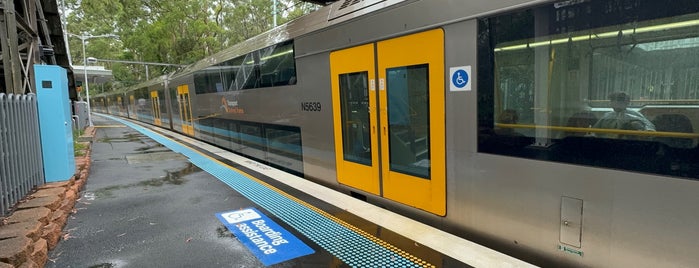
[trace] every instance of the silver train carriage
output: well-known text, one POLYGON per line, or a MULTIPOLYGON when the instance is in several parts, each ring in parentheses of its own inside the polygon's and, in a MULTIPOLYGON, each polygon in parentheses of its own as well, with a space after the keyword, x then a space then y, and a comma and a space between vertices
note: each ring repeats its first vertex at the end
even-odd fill
POLYGON ((699 1, 655 0, 482 1, 343 0, 232 47, 177 72, 119 92, 92 98, 94 110, 128 117, 174 130, 269 164, 538 265, 549 266, 648 267, 686 267, 699 265, 699 148, 699 1))

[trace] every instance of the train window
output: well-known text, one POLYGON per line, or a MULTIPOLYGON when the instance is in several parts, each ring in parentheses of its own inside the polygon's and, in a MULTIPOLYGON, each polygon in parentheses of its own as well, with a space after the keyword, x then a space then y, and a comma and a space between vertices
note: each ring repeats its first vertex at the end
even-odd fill
POLYGON ((228 91, 243 87, 235 84, 236 80, 235 80, 239 69, 243 62, 244 58, 243 57, 239 57, 224 62, 216 66, 220 68, 222 78, 224 83, 224 88, 228 91))
POLYGON ((239 135, 242 145, 259 150, 266 151, 266 143, 262 135, 262 129, 261 125, 248 122, 244 123, 240 123, 239 127, 240 131, 239 135))
POLYGON ((301 139, 300 128, 296 127, 272 125, 265 125, 265 136, 268 148, 267 161, 287 171, 293 172, 296 174, 302 174, 303 172, 301 139))
POLYGON ((220 66, 213 66, 202 70, 198 71, 193 74, 194 79, 195 91, 198 94, 221 92, 224 90, 223 83, 221 76, 222 75, 220 66))
POLYGON ((145 88, 140 88, 135 91, 134 93, 136 105, 136 113, 140 116, 144 116, 152 119, 152 108, 149 101, 150 97, 148 89, 144 87, 145 88))
POLYGON ((293 40, 288 41, 257 50, 204 69, 193 73, 194 78, 195 92, 201 94, 249 89, 290 85, 296 84, 296 72, 294 54, 293 40))
POLYGON ((699 178, 699 148, 699 52, 699 1, 617 0, 611 1, 591 0, 558 2, 480 20, 478 45, 479 151, 483 152, 692 178, 699 178))
POLYGON ((296 75, 293 42, 292 40, 254 51, 243 56, 234 59, 227 63, 226 67, 229 71, 225 76, 228 87, 227 91, 277 86, 292 85, 296 83, 296 75), (232 64, 240 64, 235 66, 232 64))

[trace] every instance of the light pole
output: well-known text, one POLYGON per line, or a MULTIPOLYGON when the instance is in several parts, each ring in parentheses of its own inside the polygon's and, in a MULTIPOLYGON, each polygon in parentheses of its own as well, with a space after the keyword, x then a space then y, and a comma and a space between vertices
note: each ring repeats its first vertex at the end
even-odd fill
POLYGON ((68 33, 70 35, 79 38, 82 42, 83 61, 84 67, 83 65, 84 75, 84 84, 86 93, 87 103, 88 120, 89 126, 93 126, 93 123, 91 119, 91 113, 90 100, 87 70, 86 44, 86 39, 97 38, 108 37, 113 38, 119 36, 112 34, 107 34, 92 36, 94 35, 77 35, 68 33))

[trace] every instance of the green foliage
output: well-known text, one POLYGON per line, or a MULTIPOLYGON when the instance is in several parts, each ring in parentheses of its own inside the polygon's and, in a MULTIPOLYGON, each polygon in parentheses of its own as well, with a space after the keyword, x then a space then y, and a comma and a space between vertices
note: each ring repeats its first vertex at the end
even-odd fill
POLYGON ((84 134, 84 130, 80 129, 79 130, 75 130, 73 131, 74 151, 75 156, 84 156, 85 154, 85 150, 86 150, 88 146, 81 142, 78 142, 78 138, 84 134))
MULTIPOLYGON (((69 11, 67 21, 69 33, 80 35, 116 34, 120 38, 93 38, 86 41, 86 56, 101 59, 107 59, 178 64, 190 64, 213 54, 228 46, 230 46, 273 28, 273 0, 241 0, 235 1, 213 0, 65 0, 66 7, 69 11)), ((100 63, 113 72, 115 82, 106 84, 106 88, 132 85, 146 80, 146 71, 143 65, 115 63, 100 63)), ((315 10, 317 6, 296 0, 277 0, 277 25, 281 24, 315 10)), ((81 39, 70 37, 69 42, 74 63, 82 65, 83 59, 81 39)), ((174 67, 149 66, 148 73, 150 78, 175 71, 174 67)))

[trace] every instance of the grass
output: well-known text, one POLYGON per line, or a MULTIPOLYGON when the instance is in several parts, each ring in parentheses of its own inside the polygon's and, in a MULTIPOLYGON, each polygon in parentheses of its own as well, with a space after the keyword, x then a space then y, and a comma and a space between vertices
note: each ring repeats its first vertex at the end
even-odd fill
POLYGON ((84 144, 85 143, 78 142, 78 137, 79 137, 84 134, 84 130, 79 130, 75 131, 74 129, 73 133, 74 147, 74 152, 75 156, 85 156, 88 145, 84 144))

